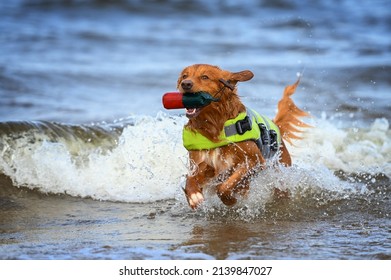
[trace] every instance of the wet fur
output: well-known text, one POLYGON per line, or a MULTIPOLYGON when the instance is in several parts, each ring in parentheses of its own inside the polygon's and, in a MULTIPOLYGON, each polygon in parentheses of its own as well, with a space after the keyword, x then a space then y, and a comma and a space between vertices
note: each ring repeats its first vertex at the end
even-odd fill
MULTIPOLYGON (((249 188, 251 175, 264 167, 265 160, 254 141, 245 141, 209 150, 189 151, 190 169, 186 182, 185 191, 186 197, 190 207, 195 210, 204 200, 203 189, 210 184, 216 185, 216 193, 224 204, 229 205, 235 204, 237 200, 236 195, 246 195, 249 188)), ((220 102, 214 102, 200 110, 196 117, 191 117, 186 125, 189 129, 199 132, 214 142, 218 142, 220 134, 224 127, 224 123, 229 119, 233 119, 240 113, 246 110, 237 93, 237 89, 231 90, 218 80, 222 78, 232 85, 249 80, 253 77, 253 73, 248 70, 234 73, 206 64, 197 64, 185 68, 180 74, 177 84, 178 89, 182 92, 192 92, 205 91, 220 99, 220 102), (186 84, 191 84, 191 88, 184 88, 186 84)), ((298 118, 309 115, 294 104, 290 96, 294 93, 299 81, 293 85, 286 87, 284 94, 278 105, 278 112, 273 121, 278 125, 283 139, 291 144, 291 139, 300 139, 298 133, 302 131, 298 128, 308 126, 298 118)), ((291 158, 285 145, 283 142, 280 153, 280 163, 291 166, 291 158)), ((283 191, 276 190, 276 195, 285 195, 283 191)))

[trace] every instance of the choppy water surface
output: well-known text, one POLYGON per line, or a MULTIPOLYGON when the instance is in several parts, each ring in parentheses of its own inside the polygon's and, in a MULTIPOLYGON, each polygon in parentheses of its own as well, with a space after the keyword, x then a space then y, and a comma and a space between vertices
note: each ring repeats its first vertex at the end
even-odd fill
POLYGON ((391 140, 390 123, 391 18, 387 1, 284 1, 92 1, 38 1, 19 0, 0 4, 0 242, 2 259, 391 259, 391 227, 390 216, 391 140), (206 203, 196 213, 188 209, 181 188, 184 184, 187 165, 186 151, 181 144, 181 131, 186 119, 180 110, 164 111, 160 99, 164 92, 175 90, 177 76, 183 67, 195 63, 209 63, 234 71, 249 69, 255 73, 254 79, 238 86, 244 103, 272 118, 284 87, 296 81, 298 72, 303 76, 294 98, 297 104, 311 113, 313 117, 306 120, 315 127, 305 132, 305 138, 290 148, 294 162, 293 168, 266 169, 253 180, 249 197, 232 208, 225 208, 214 195, 207 195, 206 203), (273 201, 271 194, 274 187, 289 189, 292 194, 291 200, 273 201))

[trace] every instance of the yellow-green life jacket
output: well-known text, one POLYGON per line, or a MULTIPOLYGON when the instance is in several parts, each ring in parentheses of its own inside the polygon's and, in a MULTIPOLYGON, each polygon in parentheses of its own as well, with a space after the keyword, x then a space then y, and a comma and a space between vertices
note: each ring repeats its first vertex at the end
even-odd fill
POLYGON ((209 139, 200 133, 192 130, 186 127, 183 130, 183 141, 184 147, 188 150, 207 150, 224 146, 234 143, 250 140, 252 140, 256 142, 262 153, 265 158, 270 158, 276 153, 281 143, 281 137, 280 132, 276 124, 275 124, 268 118, 259 114, 251 109, 247 108, 246 112, 239 113, 239 114, 236 118, 227 120, 224 125, 224 129, 220 133, 219 142, 214 142, 209 139))

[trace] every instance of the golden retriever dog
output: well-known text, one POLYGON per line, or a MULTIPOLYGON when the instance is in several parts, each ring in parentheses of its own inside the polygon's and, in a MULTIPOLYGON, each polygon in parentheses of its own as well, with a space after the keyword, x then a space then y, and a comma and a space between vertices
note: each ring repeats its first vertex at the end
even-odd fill
MULTIPOLYGON (((244 195, 248 193, 251 177, 259 170, 264 169, 267 158, 278 157, 279 162, 287 166, 291 166, 291 157, 283 141, 291 143, 291 139, 300 139, 297 133, 303 132, 297 128, 309 126, 298 119, 309 115, 294 104, 291 98, 299 82, 286 87, 282 98, 278 104, 278 112, 272 121, 247 107, 240 101, 236 87, 237 83, 247 81, 253 78, 253 73, 248 70, 237 72, 230 72, 211 65, 203 64, 196 64, 186 67, 181 73, 177 83, 177 87, 180 93, 196 97, 199 93, 207 93, 213 97, 214 101, 207 105, 194 108, 186 108, 186 115, 189 120, 183 131, 183 137, 184 145, 189 153, 189 169, 184 190, 189 206, 193 209, 197 209, 204 200, 203 190, 207 187, 214 187, 218 196, 224 204, 230 206, 236 204, 238 195, 244 195)), ((288 195, 287 192, 275 189, 275 195, 288 195)))

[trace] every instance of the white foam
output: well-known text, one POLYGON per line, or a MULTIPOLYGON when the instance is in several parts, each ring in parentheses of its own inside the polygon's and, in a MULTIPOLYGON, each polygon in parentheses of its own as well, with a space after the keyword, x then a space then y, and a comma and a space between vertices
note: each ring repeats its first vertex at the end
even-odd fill
MULTIPOLYGON (((15 150, 10 163, 5 162, 4 158, 0 163, 5 174, 11 177, 15 184, 38 189, 43 192, 54 193, 66 193, 73 196, 90 197, 100 200, 135 202, 146 202, 173 198, 179 187, 179 183, 186 172, 186 150, 182 147, 181 132, 184 122, 183 118, 175 117, 168 117, 160 115, 156 118, 148 117, 140 117, 134 126, 127 126, 120 137, 118 145, 112 151, 103 153, 99 148, 89 154, 88 159, 82 160, 72 157, 64 144, 45 141, 30 145, 24 143, 18 146, 23 148, 15 150)), ((26 141, 22 138, 17 141, 26 141)))
POLYGON ((384 173, 386 176, 391 177, 391 133, 387 119, 383 118, 375 120, 369 128, 339 128, 335 120, 324 117, 313 121, 314 128, 308 129, 304 135, 304 139, 296 142, 294 146, 288 147, 299 166, 325 166, 332 170, 341 170, 347 173, 367 173, 371 174, 384 173))

